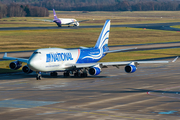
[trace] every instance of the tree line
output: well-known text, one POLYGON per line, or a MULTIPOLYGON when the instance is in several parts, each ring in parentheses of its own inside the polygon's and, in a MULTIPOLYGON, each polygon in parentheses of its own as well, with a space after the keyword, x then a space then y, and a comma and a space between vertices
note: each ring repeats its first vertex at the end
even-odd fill
POLYGON ((164 11, 173 11, 180 10, 180 1, 176 0, 136 0, 42 0, 38 2, 33 2, 32 5, 41 7, 45 7, 50 10, 54 9, 62 11, 151 11, 155 10, 164 11))
POLYGON ((12 4, 7 5, 0 3, 0 18, 7 17, 44 17, 49 16, 49 13, 47 8, 35 6, 28 5, 24 5, 15 3, 10 3, 12 4))
MULTIPOLYGON (((9 3, 26 4, 28 4, 32 6, 43 7, 48 9, 49 10, 56 9, 54 10, 67 11, 148 11, 152 10, 167 11, 173 11, 180 10, 180 0, 0 0, 0 2, 1 2, 9 6, 9 3)), ((39 9, 37 8, 31 8, 34 9, 39 9)))
POLYGON ((0 18, 7 16, 12 17, 30 16, 37 17, 41 17, 48 16, 49 14, 48 10, 52 10, 53 9, 63 11, 159 11, 175 11, 180 10, 180 0, 0 0, 0 18))

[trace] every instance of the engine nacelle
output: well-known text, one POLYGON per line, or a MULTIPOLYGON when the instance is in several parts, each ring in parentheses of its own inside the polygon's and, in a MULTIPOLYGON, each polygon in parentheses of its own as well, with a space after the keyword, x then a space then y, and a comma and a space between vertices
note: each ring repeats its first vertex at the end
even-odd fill
POLYGON ((89 74, 92 75, 99 75, 101 71, 101 68, 99 67, 93 67, 89 69, 89 74))
POLYGON ((10 69, 15 70, 19 69, 22 65, 19 61, 14 61, 10 63, 9 66, 10 69))
POLYGON ((28 74, 34 72, 26 65, 24 66, 23 66, 22 70, 23 72, 28 74))
POLYGON ((78 26, 79 26, 79 22, 76 22, 77 23, 73 25, 78 26))
POLYGON ((132 73, 136 71, 137 69, 135 65, 130 64, 125 66, 125 71, 128 73, 132 73))

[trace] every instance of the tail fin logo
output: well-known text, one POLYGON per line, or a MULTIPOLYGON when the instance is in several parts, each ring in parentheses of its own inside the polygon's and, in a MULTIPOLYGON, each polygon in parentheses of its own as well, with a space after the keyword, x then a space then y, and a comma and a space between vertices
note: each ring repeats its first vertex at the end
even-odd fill
POLYGON ((54 9, 53 8, 54 19, 58 19, 56 15, 56 13, 54 9))
POLYGON ((102 30, 99 37, 95 46, 95 48, 101 49, 106 45, 107 47, 109 38, 110 26, 110 20, 106 20, 106 21, 102 30))
POLYGON ((104 55, 104 51, 107 51, 108 49, 108 41, 109 37, 110 25, 110 20, 106 20, 106 21, 102 30, 96 44, 94 48, 98 49, 98 54, 91 54, 88 56, 83 57, 82 59, 86 59, 87 58, 95 60, 100 60, 104 55))

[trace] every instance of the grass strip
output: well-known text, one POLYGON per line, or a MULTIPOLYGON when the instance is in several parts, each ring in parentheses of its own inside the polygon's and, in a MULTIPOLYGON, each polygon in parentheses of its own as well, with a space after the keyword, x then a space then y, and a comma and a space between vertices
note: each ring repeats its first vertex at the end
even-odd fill
MULTIPOLYGON (((84 29, 62 29, 54 30, 56 29, 48 30, 29 30, 7 31, 0 31, 0 50, 1 52, 14 51, 20 51, 33 50, 41 48, 57 47, 60 48, 75 48, 81 46, 89 47, 93 47, 95 44, 97 40, 102 28, 97 28, 95 29, 91 28, 88 28, 84 29)), ((147 29, 137 28, 111 28, 110 33, 109 41, 109 45, 119 45, 140 44, 154 43, 171 42, 179 42, 180 40, 179 35, 180 37, 180 32, 172 31, 164 31, 147 29)))

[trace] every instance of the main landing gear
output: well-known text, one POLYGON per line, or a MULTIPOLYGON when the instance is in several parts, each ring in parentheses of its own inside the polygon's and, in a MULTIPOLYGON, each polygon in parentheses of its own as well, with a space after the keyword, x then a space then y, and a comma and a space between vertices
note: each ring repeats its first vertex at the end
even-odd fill
MULTIPOLYGON (((88 75, 87 70, 86 69, 82 69, 80 70, 76 70, 74 74, 74 77, 87 77, 88 75)), ((71 73, 72 75, 73 73, 73 71, 65 71, 63 75, 65 76, 63 77, 69 77, 71 73)), ((37 72, 36 80, 41 80, 42 79, 41 72, 37 72)), ((55 76, 56 77, 58 75, 57 72, 52 72, 51 71, 50 76, 55 76)))
POLYGON ((38 72, 36 78, 36 80, 41 80, 41 72, 38 72))
POLYGON ((64 77, 69 77, 70 76, 70 72, 69 71, 65 71, 64 73, 64 77))
MULTIPOLYGON (((86 69, 81 69, 83 70, 76 70, 74 73, 74 77, 87 77, 88 75, 86 69)), ((72 75, 73 73, 73 71, 65 71, 63 75, 65 76, 63 77, 69 77, 71 73, 72 75)))
POLYGON ((74 74, 75 77, 87 77, 88 75, 87 76, 87 72, 84 68, 84 70, 77 70, 74 74))
POLYGON ((57 72, 52 72, 51 71, 50 76, 55 76, 56 77, 58 75, 57 72))

